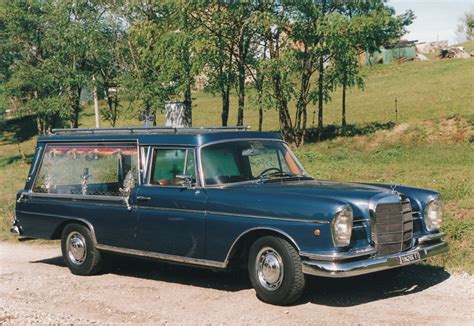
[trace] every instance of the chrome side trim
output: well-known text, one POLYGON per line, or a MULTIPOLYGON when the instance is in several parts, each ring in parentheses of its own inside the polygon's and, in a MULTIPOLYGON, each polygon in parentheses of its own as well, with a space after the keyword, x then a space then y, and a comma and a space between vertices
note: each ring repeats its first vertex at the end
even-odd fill
POLYGON ((313 219, 309 220, 296 218, 289 218, 283 217, 281 218, 279 217, 260 215, 245 214, 237 213, 220 212, 216 211, 207 211, 208 214, 218 215, 231 216, 249 218, 266 219, 273 220, 288 221, 293 222, 310 223, 323 224, 327 224, 331 223, 329 221, 313 219))
POLYGON ((32 212, 20 210, 16 211, 23 214, 29 214, 42 216, 57 217, 62 219, 69 220, 72 222, 74 221, 78 221, 83 223, 87 225, 91 232, 92 238, 94 245, 96 245, 97 241, 94 227, 93 226, 90 222, 82 218, 70 216, 61 215, 57 214, 49 214, 44 213, 32 212))
POLYGON ((97 244, 96 247, 97 249, 107 251, 119 253, 136 256, 152 258, 161 260, 174 262, 195 265, 224 269, 226 268, 227 264, 225 263, 214 261, 196 258, 180 256, 152 252, 133 249, 124 248, 106 245, 101 244, 97 244))
POLYGON ((432 234, 424 236, 418 238, 418 243, 421 244, 432 241, 441 239, 442 238, 446 236, 446 233, 443 232, 432 234))
POLYGON ((298 251, 300 253, 300 249, 295 240, 289 235, 285 232, 278 229, 266 227, 256 227, 247 230, 239 235, 234 241, 229 249, 224 262, 225 265, 229 264, 230 256, 234 248, 242 237, 249 233, 253 231, 261 230, 266 231, 270 231, 278 233, 289 239, 298 251))
POLYGON ((362 259, 357 261, 343 262, 316 261, 310 260, 302 262, 302 269, 305 274, 335 278, 350 277, 379 271, 413 264, 430 257, 444 253, 448 251, 448 243, 441 241, 431 245, 421 245, 411 249, 411 250, 387 256, 362 259), (412 255, 419 255, 419 259, 406 263, 402 263, 401 257, 412 255))
POLYGON ((75 199, 84 200, 106 201, 123 202, 123 197, 119 196, 92 195, 84 195, 66 194, 44 193, 38 193, 30 191, 24 195, 30 197, 53 198, 75 199))
POLYGON ((237 217, 248 218, 264 219, 273 220, 304 223, 329 224, 331 222, 323 220, 316 220, 292 218, 279 217, 260 215, 245 214, 214 211, 198 210, 175 208, 156 207, 150 206, 140 206, 140 209, 145 209, 162 211, 181 212, 185 212, 201 214, 218 215, 237 217))
POLYGON ((206 211, 204 210, 194 210, 190 209, 170 208, 164 207, 148 206, 139 206, 140 209, 155 210, 160 211, 179 212, 191 213, 202 214, 206 214, 206 211))
POLYGON ((222 212, 214 211, 198 210, 175 208, 158 207, 148 206, 140 206, 140 209, 144 209, 161 211, 180 212, 202 214, 219 215, 237 217, 248 218, 265 219, 283 221, 305 223, 328 224, 331 222, 323 220, 313 220, 285 218, 275 217, 271 216, 257 215, 236 213, 222 212))
POLYGON ((370 246, 363 249, 346 252, 323 253, 313 254, 315 253, 300 252, 300 256, 308 258, 312 260, 333 261, 337 261, 350 259, 358 257, 371 255, 377 252, 376 248, 370 246))

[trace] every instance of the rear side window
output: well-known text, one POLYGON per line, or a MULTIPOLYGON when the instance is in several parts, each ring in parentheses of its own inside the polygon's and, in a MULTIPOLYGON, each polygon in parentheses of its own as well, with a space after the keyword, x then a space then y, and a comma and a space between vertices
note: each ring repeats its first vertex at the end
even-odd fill
POLYGON ((33 187, 33 192, 44 193, 86 195, 120 196, 126 188, 131 188, 138 183, 138 158, 136 145, 118 145, 113 144, 101 145, 64 145, 48 145, 43 156, 43 160, 33 187))

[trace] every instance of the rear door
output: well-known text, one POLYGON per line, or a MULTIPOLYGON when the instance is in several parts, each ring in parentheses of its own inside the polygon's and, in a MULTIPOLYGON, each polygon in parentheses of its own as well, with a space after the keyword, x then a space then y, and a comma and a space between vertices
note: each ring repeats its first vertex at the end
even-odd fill
POLYGON ((135 231, 137 219, 137 212, 128 208, 123 196, 129 191, 131 201, 130 206, 134 204, 133 199, 139 182, 138 173, 137 143, 55 143, 46 145, 36 177, 31 188, 17 205, 16 214, 26 236, 45 238, 61 236, 53 233, 63 223, 72 220, 83 221, 94 229, 99 244, 117 247, 135 248, 135 231))

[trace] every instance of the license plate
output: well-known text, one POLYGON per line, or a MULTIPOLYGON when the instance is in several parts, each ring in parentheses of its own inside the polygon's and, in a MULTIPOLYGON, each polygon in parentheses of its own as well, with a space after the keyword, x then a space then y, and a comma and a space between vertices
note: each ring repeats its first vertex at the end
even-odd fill
POLYGON ((420 255, 418 252, 414 252, 416 253, 409 254, 402 256, 399 257, 401 266, 402 265, 407 264, 409 264, 420 260, 420 255))

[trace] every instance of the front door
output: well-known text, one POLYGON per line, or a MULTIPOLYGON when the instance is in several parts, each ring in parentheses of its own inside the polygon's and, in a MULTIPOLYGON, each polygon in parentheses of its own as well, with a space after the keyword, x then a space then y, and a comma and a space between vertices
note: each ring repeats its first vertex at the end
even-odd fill
POLYGON ((178 148, 155 148, 152 152, 146 184, 139 187, 136 198, 138 213, 137 238, 137 249, 156 253, 193 258, 204 258, 204 246, 205 224, 207 196, 204 190, 196 187, 196 173, 194 149, 178 148), (191 184, 185 184, 188 177, 191 184))

